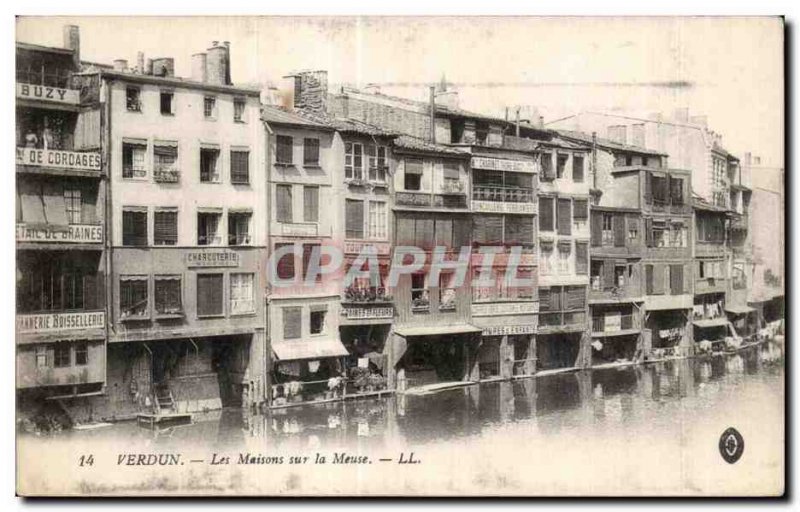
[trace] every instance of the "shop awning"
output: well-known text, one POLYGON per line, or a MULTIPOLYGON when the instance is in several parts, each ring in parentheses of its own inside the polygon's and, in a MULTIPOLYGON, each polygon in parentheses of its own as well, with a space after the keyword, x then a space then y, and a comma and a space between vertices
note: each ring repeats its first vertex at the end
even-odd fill
POLYGON ((695 326, 703 328, 716 327, 728 325, 729 322, 727 318, 721 317, 723 318, 707 319, 696 320, 692 322, 695 326))
POLYGON ((395 332, 401 336, 405 337, 414 336, 421 336, 440 335, 455 334, 478 333, 482 332, 482 329, 470 324, 457 324, 459 325, 443 326, 421 326, 403 327, 395 328, 395 332))
POLYGON ((339 339, 315 339, 313 340, 297 340, 276 342, 272 344, 272 349, 279 360, 284 361, 310 359, 320 359, 324 358, 345 356, 349 354, 347 350, 339 339))
POLYGON ((746 306, 737 306, 734 305, 730 306, 726 306, 724 311, 736 314, 745 314, 756 311, 753 307, 746 306))

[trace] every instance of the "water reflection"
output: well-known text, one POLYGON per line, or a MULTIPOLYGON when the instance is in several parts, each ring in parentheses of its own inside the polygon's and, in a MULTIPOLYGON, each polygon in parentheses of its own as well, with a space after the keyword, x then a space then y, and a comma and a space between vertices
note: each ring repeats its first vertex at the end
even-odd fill
POLYGON ((728 355, 658 362, 654 364, 582 371, 463 387, 428 395, 399 395, 388 398, 310 405, 255 414, 237 408, 198 416, 192 425, 154 432, 126 423, 94 431, 71 432, 64 435, 117 439, 121 436, 142 442, 146 446, 163 448, 184 443, 216 450, 256 451, 278 446, 302 449, 356 445, 360 448, 381 448, 391 442, 417 444, 474 436, 489 435, 498 428, 513 425, 543 434, 559 434, 571 429, 609 429, 655 421, 667 423, 673 420, 660 410, 671 404, 678 404, 690 415, 692 410, 707 406, 717 394, 765 381, 775 381, 782 375, 783 357, 781 346, 769 343, 728 355))

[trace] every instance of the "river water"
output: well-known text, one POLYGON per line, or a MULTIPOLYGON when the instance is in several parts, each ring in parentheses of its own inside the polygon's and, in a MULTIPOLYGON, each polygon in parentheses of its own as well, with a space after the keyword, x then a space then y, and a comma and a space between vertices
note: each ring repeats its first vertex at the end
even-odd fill
POLYGON ((295 494, 576 495, 643 495, 774 494, 783 491, 784 407, 784 362, 780 346, 770 343, 729 355, 669 361, 645 365, 578 371, 510 381, 485 383, 427 394, 303 406, 258 414, 236 409, 197 415, 193 424, 153 432, 130 422, 87 431, 72 431, 46 437, 23 436, 19 440, 19 457, 32 483, 65 493, 248 494, 295 494), (729 426, 741 431, 746 448, 739 462, 730 465, 719 456, 719 437, 729 426), (179 461, 177 466, 128 465, 142 454, 174 454, 179 461), (93 455, 92 465, 80 464, 80 456, 93 455), (53 477, 37 479, 37 471, 53 477), (261 464, 240 464, 247 459, 261 464))

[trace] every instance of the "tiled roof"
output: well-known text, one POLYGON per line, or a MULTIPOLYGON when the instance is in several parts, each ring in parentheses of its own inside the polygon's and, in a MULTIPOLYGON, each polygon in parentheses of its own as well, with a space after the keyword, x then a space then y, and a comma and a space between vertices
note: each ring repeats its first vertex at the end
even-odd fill
MULTIPOLYGON (((662 152, 633 145, 619 143, 608 139, 597 137, 596 140, 598 146, 614 151, 623 151, 649 155, 662 156, 667 156, 667 154, 662 152)), ((583 132, 568 130, 563 130, 559 129, 554 131, 561 137, 572 140, 576 140, 585 144, 592 144, 592 135, 583 132)))
POLYGON ((279 124, 301 126, 326 130, 334 129, 328 125, 312 119, 305 115, 289 111, 281 107, 270 105, 264 105, 261 110, 261 119, 267 122, 279 124))
POLYGON ((465 157, 469 157, 469 153, 444 145, 432 143, 418 138, 406 135, 401 135, 395 139, 394 143, 397 148, 419 151, 426 152, 455 155, 465 157))
POLYGON ((302 112, 303 116, 314 121, 322 124, 343 133, 351 133, 363 135, 383 137, 397 137, 399 134, 362 121, 350 118, 336 117, 326 114, 307 112, 302 112))

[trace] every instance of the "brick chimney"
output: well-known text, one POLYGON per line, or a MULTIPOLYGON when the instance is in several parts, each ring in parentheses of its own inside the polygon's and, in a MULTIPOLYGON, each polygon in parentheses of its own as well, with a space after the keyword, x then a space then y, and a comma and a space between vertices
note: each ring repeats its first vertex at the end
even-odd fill
POLYGON ((327 71, 323 70, 315 71, 304 71, 291 74, 290 76, 294 78, 294 108, 320 114, 327 113, 327 102, 328 88, 327 71))
POLYGON ((67 49, 72 50, 73 54, 73 64, 77 70, 80 70, 81 63, 80 56, 80 36, 79 27, 75 25, 65 25, 63 28, 63 46, 67 49))

